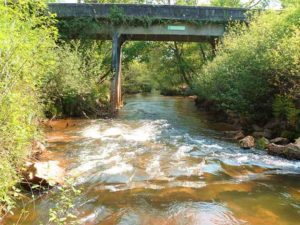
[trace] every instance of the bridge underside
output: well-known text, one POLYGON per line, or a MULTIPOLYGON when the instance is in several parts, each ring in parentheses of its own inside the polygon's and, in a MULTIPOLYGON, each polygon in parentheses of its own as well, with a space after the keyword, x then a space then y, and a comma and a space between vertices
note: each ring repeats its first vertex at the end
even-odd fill
POLYGON ((170 41, 193 42, 209 42, 213 44, 217 38, 223 35, 225 30, 225 26, 221 24, 206 24, 199 26, 188 24, 177 24, 157 25, 146 27, 120 26, 116 27, 106 26, 102 26, 100 30, 95 30, 88 35, 95 39, 112 40, 112 67, 113 75, 111 89, 111 110, 115 112, 122 107, 121 76, 122 76, 121 69, 121 48, 123 43, 128 40, 157 41, 170 41))
POLYGON ((136 26, 122 25, 116 26, 109 24, 103 24, 95 29, 89 30, 86 34, 88 38, 100 40, 112 40, 112 71, 113 73, 110 96, 111 110, 113 113, 122 107, 123 103, 122 99, 121 82, 122 78, 121 67, 121 53, 122 45, 126 40, 139 41, 169 41, 192 42, 210 42, 214 47, 215 39, 223 35, 225 31, 225 25, 216 23, 207 23, 200 25, 186 23, 170 22, 167 24, 152 25, 147 27, 141 26, 136 26))
POLYGON ((101 25, 101 27, 88 33, 89 37, 96 39, 112 40, 115 33, 121 34, 126 40, 137 40, 160 41, 180 41, 195 42, 212 39, 223 35, 225 30, 225 25, 221 24, 204 24, 200 26, 198 25, 180 23, 172 24, 169 23, 165 25, 153 25, 148 27, 136 26, 121 26, 101 25))

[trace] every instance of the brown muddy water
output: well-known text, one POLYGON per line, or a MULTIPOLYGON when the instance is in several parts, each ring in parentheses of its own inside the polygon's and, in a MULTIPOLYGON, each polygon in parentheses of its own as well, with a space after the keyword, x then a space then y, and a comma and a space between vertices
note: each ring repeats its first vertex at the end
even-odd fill
MULTIPOLYGON (((82 120, 68 122, 68 127, 59 126, 47 132, 48 149, 53 153, 52 157, 62 160, 67 168, 68 175, 74 177, 76 186, 82 189, 82 194, 74 199, 76 208, 73 213, 76 215, 78 224, 140 225, 190 225, 201 224, 205 225, 216 224, 300 224, 300 161, 292 161, 268 155, 263 150, 242 150, 235 144, 223 139, 221 129, 228 129, 208 121, 205 115, 197 111, 192 100, 185 98, 164 97, 155 95, 136 95, 126 99, 127 103, 116 119, 82 120)), ((47 224, 49 211, 55 203, 55 194, 50 194, 32 202, 20 202, 14 216, 7 217, 4 224, 43 224, 47 224), (22 205, 26 205, 27 213, 22 212, 22 205)))

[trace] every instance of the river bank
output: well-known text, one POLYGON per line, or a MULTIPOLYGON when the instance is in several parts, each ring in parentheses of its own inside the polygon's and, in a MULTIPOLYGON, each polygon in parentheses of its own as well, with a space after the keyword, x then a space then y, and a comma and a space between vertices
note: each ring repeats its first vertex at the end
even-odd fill
POLYGON ((195 100, 195 104, 199 110, 203 110, 210 114, 215 120, 221 122, 230 124, 235 128, 224 133, 229 139, 237 140, 242 148, 248 149, 256 147, 257 149, 267 150, 269 154, 273 155, 277 155, 289 159, 293 159, 300 160, 300 136, 297 132, 292 130, 288 130, 289 126, 286 120, 281 120, 278 118, 273 117, 262 121, 254 121, 246 117, 241 116, 233 112, 229 111, 220 110, 214 102, 197 97, 195 100))

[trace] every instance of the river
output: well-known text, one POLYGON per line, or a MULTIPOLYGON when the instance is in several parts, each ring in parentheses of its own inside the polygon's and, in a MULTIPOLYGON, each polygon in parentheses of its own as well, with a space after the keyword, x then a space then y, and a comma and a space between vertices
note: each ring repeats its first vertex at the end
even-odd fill
MULTIPOLYGON (((198 111, 190 98, 166 97, 155 95, 134 95, 126 99, 127 103, 116 119, 76 120, 67 127, 52 129, 47 132, 48 148, 58 159, 65 161, 68 175, 75 178, 75 185, 83 191, 75 200, 75 215, 79 224, 159 225, 230 224, 299 224, 300 218, 300 161, 291 161, 281 158, 267 155, 265 151, 240 149, 236 144, 224 139, 222 130, 226 130, 226 126, 211 122, 204 113, 198 111)), ((49 210, 55 202, 55 194, 42 197, 31 203, 25 202, 27 213, 20 219, 22 204, 15 211, 15 215, 7 217, 3 224, 13 224, 19 220, 19 224, 47 224, 49 210)))

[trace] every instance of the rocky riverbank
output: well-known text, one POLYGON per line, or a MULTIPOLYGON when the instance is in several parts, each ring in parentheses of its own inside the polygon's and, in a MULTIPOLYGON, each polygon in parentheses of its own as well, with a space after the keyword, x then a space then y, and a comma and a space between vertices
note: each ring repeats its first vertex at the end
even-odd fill
POLYGON ((35 189, 43 190, 47 188, 47 190, 57 185, 62 185, 64 181, 65 171, 63 167, 61 162, 57 160, 53 160, 51 155, 52 153, 47 150, 44 144, 40 142, 36 141, 33 144, 33 148, 31 157, 27 161, 23 167, 21 171, 22 178, 21 181, 21 186, 26 189, 32 191, 34 185, 35 189))
POLYGON ((281 121, 278 119, 272 118, 259 125, 255 123, 247 118, 239 116, 232 112, 225 112, 217 108, 214 102, 196 98, 195 101, 197 107, 202 110, 209 112, 214 119, 218 122, 226 123, 230 124, 233 128, 233 130, 224 131, 225 138, 237 141, 241 148, 246 149, 255 148, 265 150, 271 155, 274 155, 290 159, 300 160, 300 138, 297 134, 287 130, 287 125, 285 121, 281 121))
POLYGON ((59 153, 47 150, 47 143, 59 141, 66 142, 74 140, 78 138, 74 136, 67 136, 62 134, 61 131, 62 130, 75 127, 77 123, 80 123, 80 119, 65 119, 61 120, 45 120, 41 122, 41 126, 42 126, 44 130, 52 130, 51 135, 46 135, 44 142, 38 141, 33 141, 31 155, 28 159, 20 172, 22 178, 20 183, 22 187, 30 191, 41 190, 48 190, 58 185, 63 185, 66 177, 65 168, 68 163, 67 159, 60 157, 59 153))

